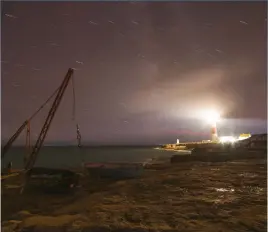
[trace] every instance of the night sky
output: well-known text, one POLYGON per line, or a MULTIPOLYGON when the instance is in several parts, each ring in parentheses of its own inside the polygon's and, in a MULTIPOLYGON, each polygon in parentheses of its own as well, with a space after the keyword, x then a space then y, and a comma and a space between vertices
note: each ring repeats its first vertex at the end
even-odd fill
MULTIPOLYGON (((1 51, 2 129, 2 140, 8 139, 18 128, 52 93, 61 83, 69 67, 75 68, 76 112, 76 120, 80 125, 83 142, 89 144, 154 144, 175 142, 177 138, 184 141, 204 139, 209 139, 209 126, 199 118, 198 112, 203 109, 215 108, 220 111, 223 119, 218 126, 220 135, 240 134, 244 132, 259 133, 266 132, 267 106, 266 97, 267 79, 267 2, 261 2, 129 2, 76 2, 6 2, 2 4, 1 40, 2 46, 1 51)), ((47 142, 62 143, 73 143, 77 140, 75 124, 72 120, 72 90, 70 84, 48 133, 47 142)), ((32 122, 32 141, 36 139, 51 105, 50 103, 32 122)), ((17 141, 22 144, 25 140, 25 132, 17 141)))

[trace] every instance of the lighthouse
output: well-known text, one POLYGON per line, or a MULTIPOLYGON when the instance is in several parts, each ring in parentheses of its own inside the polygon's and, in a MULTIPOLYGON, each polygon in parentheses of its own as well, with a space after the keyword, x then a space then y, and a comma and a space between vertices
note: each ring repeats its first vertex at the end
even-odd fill
POLYGON ((213 123, 212 121, 211 130, 211 141, 213 142, 217 142, 218 140, 217 128, 216 121, 214 121, 213 123))
POLYGON ((207 111, 204 111, 203 114, 203 118, 207 121, 210 126, 211 133, 210 131, 211 137, 211 141, 214 142, 218 142, 217 125, 217 123, 220 119, 220 115, 217 111, 211 110, 207 111))

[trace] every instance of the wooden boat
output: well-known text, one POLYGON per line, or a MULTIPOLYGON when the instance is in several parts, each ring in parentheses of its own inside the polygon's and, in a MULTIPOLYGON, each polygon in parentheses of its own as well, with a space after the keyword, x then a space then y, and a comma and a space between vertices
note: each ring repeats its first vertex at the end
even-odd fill
POLYGON ((86 162, 85 167, 88 171, 89 175, 92 177, 100 178, 117 179, 127 179, 136 178, 141 176, 144 170, 144 165, 140 163, 87 163, 86 162))
POLYGON ((79 177, 76 173, 69 170, 61 169, 57 169, 40 167, 36 167, 32 169, 31 169, 28 175, 30 175, 29 182, 29 187, 32 188, 37 188, 40 190, 42 190, 54 192, 64 192, 70 190, 74 188, 78 185, 79 177))

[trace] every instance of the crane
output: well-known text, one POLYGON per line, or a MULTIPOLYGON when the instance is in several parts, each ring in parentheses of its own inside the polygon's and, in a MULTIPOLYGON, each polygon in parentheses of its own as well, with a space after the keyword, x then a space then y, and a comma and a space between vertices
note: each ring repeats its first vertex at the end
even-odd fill
POLYGON ((1 159, 3 160, 5 155, 14 142, 22 132, 27 125, 29 125, 30 121, 41 111, 44 107, 55 95, 58 91, 60 87, 53 92, 53 93, 38 109, 33 115, 26 120, 24 122, 20 127, 13 135, 8 141, 3 148, 1 152, 1 159))
MULTIPOLYGON (((69 68, 67 73, 63 81, 60 86, 34 114, 22 124, 22 125, 9 140, 3 148, 2 151, 1 158, 3 159, 6 153, 13 143, 21 133, 25 127, 29 124, 30 121, 44 106, 55 94, 56 96, 43 126, 34 147, 33 148, 30 154, 28 159, 26 161, 24 169, 25 172, 28 172, 34 165, 39 152, 43 144, 53 119, 58 108, 61 102, 63 96, 73 74, 74 70, 71 68, 69 68)), ((78 124, 76 125, 77 129, 77 133, 78 145, 80 148, 81 144, 81 137, 78 124)), ((73 90, 74 92, 74 88, 73 86, 73 90)))
POLYGON ((43 144, 52 121, 54 117, 66 89, 71 78, 73 74, 74 70, 70 68, 67 73, 60 87, 49 112, 45 122, 39 135, 35 145, 33 148, 25 167, 25 170, 28 170, 32 168, 35 163, 38 154, 43 144))
POLYGON ((5 155, 13 143, 21 133, 27 125, 28 124, 28 120, 26 120, 14 134, 8 141, 3 148, 1 152, 1 160, 3 161, 5 155))

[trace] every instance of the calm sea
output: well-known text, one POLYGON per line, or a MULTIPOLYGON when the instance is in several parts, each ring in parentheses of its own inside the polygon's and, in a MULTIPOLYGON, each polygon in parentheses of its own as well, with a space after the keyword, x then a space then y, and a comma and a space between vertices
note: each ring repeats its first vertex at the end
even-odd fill
MULTIPOLYGON (((151 158, 160 157, 169 157, 175 153, 168 151, 158 150, 151 148, 145 148, 113 147, 84 147, 80 149, 77 147, 43 147, 40 151, 38 156, 37 161, 35 166, 39 166, 55 168, 60 168, 79 167, 83 161, 88 162, 143 162, 151 158)), ((3 160, 5 167, 10 160, 13 164, 13 168, 23 168, 23 157, 26 151, 24 147, 12 147, 5 156, 4 160, 3 160)))

